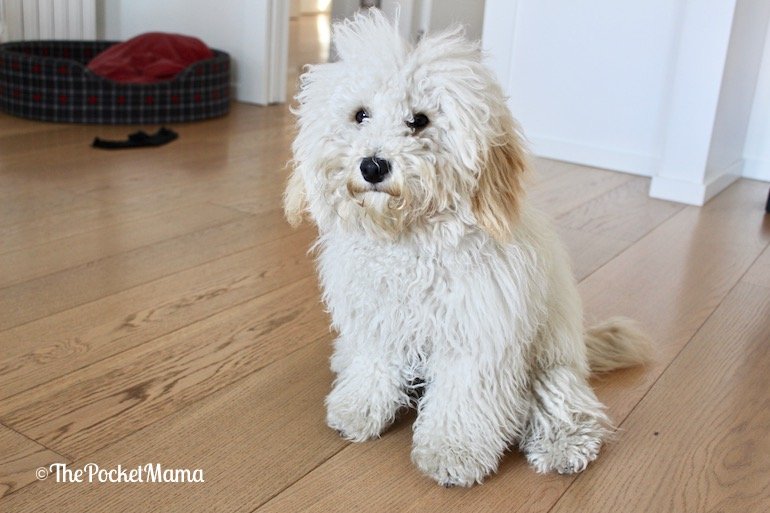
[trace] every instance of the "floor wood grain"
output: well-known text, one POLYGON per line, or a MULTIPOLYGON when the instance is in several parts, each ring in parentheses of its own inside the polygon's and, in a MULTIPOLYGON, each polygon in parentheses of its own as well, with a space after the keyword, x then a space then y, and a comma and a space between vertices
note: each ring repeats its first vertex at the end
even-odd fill
POLYGON ((168 334, 239 304, 312 275, 311 261, 302 253, 312 241, 310 230, 303 230, 277 240, 131 288, 0 333, 4 342, 3 352, 0 356, 0 399, 14 395, 146 342, 168 334))
POLYGON ((536 174, 532 179, 533 185, 529 190, 530 199, 538 207, 548 212, 554 217, 562 216, 573 209, 605 194, 635 179, 633 176, 594 168, 587 172, 587 168, 566 163, 559 163, 558 167, 551 168, 561 172, 551 171, 551 175, 544 176, 539 179, 536 174), (575 193, 581 191, 579 195, 575 193))
POLYGON ((744 278, 745 281, 769 288, 770 288, 770 247, 765 249, 763 253, 758 258, 749 270, 744 278))
POLYGON ((23 324, 162 277, 175 272, 211 261, 286 235, 281 211, 275 210, 258 218, 245 216, 200 230, 126 252, 112 255, 69 269, 62 270, 45 276, 0 289, 0 330, 23 324), (46 292, 45 301, 40 301, 41 290, 46 292))
POLYGON ((766 511, 770 501, 770 396, 770 372, 770 289, 739 283, 699 331, 621 426, 623 434, 618 443, 612 445, 591 471, 580 476, 558 502, 552 512, 649 511, 690 511, 755 512, 766 511))
MULTIPOLYGON (((553 218, 571 256, 589 322, 620 314, 638 319, 652 337, 657 351, 653 364, 595 379, 594 386, 622 431, 593 464, 580 476, 537 475, 513 448, 483 486, 445 490, 418 473, 409 460, 413 413, 404 414, 379 441, 350 445, 324 425, 324 397, 332 383, 328 363, 333 337, 318 292, 309 248, 315 235, 311 225, 292 231, 281 217, 280 204, 292 136, 292 117, 286 106, 258 107, 234 104, 230 116, 205 122, 177 125, 181 139, 159 149, 105 152, 89 148, 93 136, 120 138, 140 127, 72 126, 30 122, 0 114, 0 512, 180 511, 294 512, 299 511, 693 511, 762 512, 770 510, 770 381, 770 217, 762 212, 768 184, 741 179, 700 209, 648 198, 649 179, 534 157, 529 196, 553 218), (35 468, 56 462, 82 468, 90 462, 109 468, 161 463, 166 468, 202 468, 206 483, 166 484, 63 483, 35 479, 35 468)), ((294 78, 302 63, 324 59, 328 48, 316 44, 325 19, 304 16, 293 22, 292 44, 301 46, 290 60, 294 78)))
POLYGON ((636 242, 661 223, 684 208, 682 205, 655 199, 648 196, 649 180, 639 177, 633 177, 620 185, 556 217, 560 226, 577 230, 581 232, 606 237, 611 237, 625 241, 636 242))
POLYGON ((85 460, 109 467, 120 461, 125 467, 158 461, 171 468, 204 468, 206 483, 176 485, 138 484, 80 487, 66 486, 50 481, 40 482, 9 495, 2 505, 12 511, 31 511, 48 512, 73 511, 72 504, 77 504, 77 511, 111 510, 122 511, 162 511, 167 512, 216 511, 249 512, 278 494, 290 484, 300 479, 347 444, 325 426, 321 404, 331 377, 327 364, 331 336, 325 330, 319 339, 245 379, 236 386, 231 387, 198 402, 185 411, 167 417, 147 428, 89 456, 85 460))
POLYGON ((53 449, 74 459, 82 458, 105 446, 205 397, 299 348, 315 341, 317 337, 307 336, 313 328, 324 324, 326 318, 318 302, 314 278, 309 276, 297 282, 236 306, 189 326, 68 374, 45 385, 14 396, 0 403, 1 417, 4 423, 53 449))
POLYGON ((38 480, 35 470, 46 467, 53 463, 71 463, 69 459, 48 449, 40 444, 0 424, 0 474, 0 498, 38 480))
POLYGON ((215 205, 205 204, 198 204, 168 211, 153 217, 102 227, 69 237, 64 240, 58 239, 38 244, 32 247, 0 255, 0 267, 8 272, 0 278, 0 288, 40 277, 100 259, 174 238, 184 234, 198 231, 243 217, 236 211, 215 205), (34 259, 29 258, 30 253, 34 253, 34 259))

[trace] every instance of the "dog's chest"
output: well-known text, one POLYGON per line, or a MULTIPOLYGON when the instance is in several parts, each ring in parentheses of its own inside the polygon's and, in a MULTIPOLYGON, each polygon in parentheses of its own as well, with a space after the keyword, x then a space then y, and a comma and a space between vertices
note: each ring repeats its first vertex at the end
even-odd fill
POLYGON ((328 292, 333 294, 347 292, 369 299, 377 298, 380 306, 390 306, 397 308, 430 300, 446 281, 448 271, 442 261, 434 256, 422 254, 414 248, 361 240, 357 243, 343 242, 329 245, 322 253, 322 270, 324 284, 332 288, 328 292))
POLYGON ((336 327, 342 331, 369 329, 383 335, 388 333, 390 337, 402 338, 401 334, 408 334, 414 338, 430 339, 435 337, 443 322, 449 301, 457 282, 473 264, 472 259, 463 257, 462 253, 431 251, 415 246, 373 241, 362 237, 323 241, 319 267, 324 294, 336 327))

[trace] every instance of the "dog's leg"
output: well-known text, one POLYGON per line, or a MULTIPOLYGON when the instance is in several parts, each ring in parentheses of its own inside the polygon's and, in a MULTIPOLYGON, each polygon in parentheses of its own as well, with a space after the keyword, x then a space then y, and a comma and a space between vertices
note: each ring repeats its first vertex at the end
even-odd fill
POLYGON ((377 437, 392 423, 399 408, 409 404, 409 396, 406 392, 402 372, 404 368, 396 359, 397 355, 384 351, 361 352, 359 347, 348 343, 342 338, 335 343, 336 348, 332 361, 332 369, 337 375, 332 390, 326 398, 327 414, 327 424, 348 440, 359 442, 377 437))
POLYGON ((601 404, 587 382, 589 368, 584 338, 581 302, 574 279, 570 273, 566 255, 562 247, 554 247, 546 318, 532 347, 531 361, 529 413, 526 431, 518 444, 531 464, 538 472, 576 473, 584 470, 588 464, 596 458, 603 441, 609 433, 609 421, 601 404))
POLYGON ((523 428, 526 417, 526 404, 525 387, 514 373, 514 367, 510 358, 495 368, 485 368, 469 354, 464 357, 453 357, 451 361, 435 362, 434 373, 420 402, 418 417, 414 427, 412 459, 419 469, 444 486, 469 486, 481 482, 486 475, 495 471, 502 454, 523 428))
POLYGON ((555 471, 564 474, 576 473, 585 469, 588 464, 596 458, 603 441, 609 433, 609 421, 602 406, 581 373, 563 366, 540 371, 533 378, 531 388, 532 392, 528 425, 520 445, 531 465, 540 473, 555 471))

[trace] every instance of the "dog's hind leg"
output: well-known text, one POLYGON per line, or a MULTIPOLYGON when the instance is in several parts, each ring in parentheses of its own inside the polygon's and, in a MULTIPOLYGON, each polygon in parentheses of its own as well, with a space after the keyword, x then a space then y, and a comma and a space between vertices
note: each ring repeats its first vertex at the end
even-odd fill
POLYGON ((520 443, 520 447, 533 467, 539 472, 549 472, 554 471, 564 474, 576 473, 585 469, 588 464, 596 458, 603 441, 609 433, 609 422, 602 405, 595 396, 593 391, 580 373, 566 366, 562 366, 540 371, 532 379, 529 417, 526 431, 520 443))
POLYGON ((332 369, 337 375, 332 390, 326 398, 327 414, 327 424, 348 440, 359 442, 378 437, 395 419, 398 408, 409 405, 410 397, 406 391, 406 380, 402 374, 404 367, 397 353, 382 351, 362 351, 361 346, 346 342, 341 336, 335 343, 335 352, 332 358, 332 369))
POLYGON ((589 367, 584 338, 581 301, 563 249, 556 247, 554 251, 554 262, 550 276, 550 293, 545 320, 532 347, 530 378, 530 395, 527 428, 519 444, 531 465, 539 472, 573 473, 581 471, 596 458, 603 441, 609 433, 609 422, 603 407, 588 384, 589 367))

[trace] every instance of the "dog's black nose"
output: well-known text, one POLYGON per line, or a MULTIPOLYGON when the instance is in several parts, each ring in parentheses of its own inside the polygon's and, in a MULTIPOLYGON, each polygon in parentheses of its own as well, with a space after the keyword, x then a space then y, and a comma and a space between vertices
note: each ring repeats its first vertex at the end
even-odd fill
POLYGON ((363 177, 368 183, 378 183, 384 180, 384 179, 390 171, 390 165, 387 160, 376 157, 367 157, 361 160, 360 170, 363 177))

